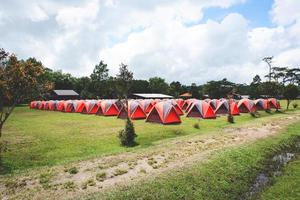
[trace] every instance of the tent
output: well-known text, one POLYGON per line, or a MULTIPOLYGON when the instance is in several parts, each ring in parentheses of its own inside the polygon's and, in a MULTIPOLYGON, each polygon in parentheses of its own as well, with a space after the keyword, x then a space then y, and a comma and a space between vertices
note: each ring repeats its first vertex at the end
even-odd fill
POLYGON ((44 108, 44 110, 49 110, 49 101, 45 101, 44 108))
POLYGON ((82 113, 89 114, 96 114, 99 108, 98 103, 96 100, 88 100, 90 101, 85 101, 84 104, 85 105, 82 111, 82 113))
POLYGON ((246 98, 242 99, 238 102, 238 106, 237 104, 240 113, 244 113, 253 112, 256 110, 256 107, 253 101, 246 98))
POLYGON ((280 103, 277 99, 273 98, 272 98, 268 99, 268 100, 270 108, 273 108, 277 110, 280 109, 280 103))
POLYGON ((37 101, 33 101, 29 103, 31 104, 29 105, 31 109, 32 109, 36 108, 37 104, 37 101))
POLYGON ((56 105, 56 110, 59 111, 64 111, 64 102, 66 101, 62 100, 60 101, 58 101, 56 105))
POLYGON ((184 100, 182 99, 176 99, 176 101, 179 107, 182 109, 184 104, 184 100))
POLYGON ((57 101, 50 100, 49 103, 49 110, 53 111, 57 109, 56 108, 57 101))
POLYGON ((151 110, 149 114, 146 119, 146 122, 152 122, 166 124, 172 124, 181 123, 180 117, 177 113, 175 109, 171 103, 166 101, 164 101, 156 104, 155 105, 151 110))
POLYGON ((140 100, 139 102, 141 106, 141 107, 145 113, 149 113, 153 106, 153 104, 154 104, 152 99, 143 99, 145 100, 140 100))
POLYGON ((73 106, 74 108, 76 113, 82 113, 83 109, 85 109, 85 101, 83 100, 76 100, 73 102, 73 106))
POLYGON ((178 115, 184 115, 184 113, 179 105, 178 105, 176 100, 172 99, 171 99, 169 100, 168 100, 173 106, 175 109, 178 115))
POLYGON ((138 102, 139 101, 131 100, 129 101, 128 102, 128 108, 126 108, 126 105, 123 106, 120 111, 118 115, 118 118, 127 118, 127 114, 130 119, 144 119, 146 118, 146 114, 138 102))
POLYGON ((210 104, 204 101, 196 100, 198 101, 193 102, 193 103, 190 107, 190 108, 187 113, 187 117, 198 117, 206 119, 212 119, 216 118, 216 116, 213 109, 210 105, 210 104))
POLYGON ((38 109, 42 110, 43 109, 44 109, 46 102, 45 101, 41 101, 38 106, 38 109))
POLYGON ((62 111, 67 112, 75 112, 75 110, 74 105, 72 100, 66 100, 68 101, 64 101, 64 110, 62 111))
POLYGON ((220 100, 216 99, 213 99, 208 102, 213 109, 215 110, 218 106, 220 104, 220 100))
POLYGON ((264 99, 256 99, 254 102, 255 105, 257 110, 269 110, 270 108, 270 106, 268 100, 264 99))
POLYGON ((184 105, 183 106, 183 110, 184 108, 187 112, 188 111, 192 104, 196 101, 199 101, 196 99, 189 99, 187 100, 186 100, 184 105))
MULTIPOLYGON (((217 108, 215 110, 215 114, 228 114, 229 110, 229 101, 227 100, 223 100, 219 102, 217 108)), ((230 106, 230 111, 231 115, 239 115, 239 111, 237 105, 238 104, 234 101, 231 101, 230 106)))
POLYGON ((116 100, 104 100, 99 103, 98 104, 98 109, 96 113, 96 114, 100 115, 109 116, 117 116, 119 112, 119 110, 116 104, 116 100))

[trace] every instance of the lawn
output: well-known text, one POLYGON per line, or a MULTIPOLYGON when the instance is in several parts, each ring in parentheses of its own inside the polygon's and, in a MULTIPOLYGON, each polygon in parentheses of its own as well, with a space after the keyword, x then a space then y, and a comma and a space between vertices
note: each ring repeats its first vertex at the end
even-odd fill
MULTIPOLYGON (((201 120, 182 117, 182 124, 178 125, 166 125, 147 123, 143 120, 133 121, 138 135, 137 141, 139 145, 133 148, 127 148, 120 146, 119 141, 117 137, 118 131, 124 127, 124 121, 115 117, 106 117, 73 113, 65 113, 48 111, 32 110, 25 106, 21 106, 16 108, 4 127, 2 141, 6 145, 6 150, 2 155, 2 174, 8 174, 15 173, 21 170, 44 166, 52 166, 57 164, 86 159, 107 154, 111 154, 129 151, 135 151, 155 146, 157 144, 173 138, 183 137, 195 134, 209 134, 217 130, 220 130, 228 126, 234 126, 249 123, 255 123, 256 118, 251 117, 248 113, 234 118, 236 123, 232 125, 227 123, 225 117, 219 117, 215 120, 201 120), (196 129, 192 126, 199 121, 200 129, 196 129)), ((264 112, 260 112, 262 118, 277 117, 284 114, 276 113, 269 114, 264 112)))

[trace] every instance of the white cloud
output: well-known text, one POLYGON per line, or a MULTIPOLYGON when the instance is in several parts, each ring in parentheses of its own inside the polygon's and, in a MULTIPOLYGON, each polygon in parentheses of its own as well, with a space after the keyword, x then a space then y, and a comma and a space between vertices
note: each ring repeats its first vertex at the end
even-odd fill
POLYGON ((274 27, 248 27, 249 21, 240 13, 228 13, 221 21, 208 20, 204 22, 203 17, 206 8, 217 7, 225 9, 237 4, 243 3, 247 0, 218 0, 202 1, 190 0, 186 1, 174 0, 155 0, 147 1, 133 0, 129 1, 121 0, 94 0, 90 1, 68 0, 57 1, 47 0, 42 1, 30 0, 25 2, 12 0, 3 4, 0 8, 0 41, 0 45, 11 52, 15 52, 22 58, 34 56, 41 60, 47 67, 64 70, 78 76, 88 75, 92 72, 94 65, 102 59, 107 62, 112 75, 116 73, 121 62, 127 63, 134 72, 136 78, 148 78, 154 76, 160 76, 165 78, 169 81, 178 80, 185 83, 202 83, 209 80, 220 79, 226 77, 234 81, 249 82, 255 74, 263 75, 267 73, 266 65, 260 60, 265 56, 273 55, 277 64, 298 66, 300 62, 299 52, 300 46, 300 32, 299 1, 275 1, 270 12, 274 27))
POLYGON ((295 22, 295 21, 300 19, 300 1, 298 0, 275 0, 275 1, 272 8, 271 14, 273 18, 273 22, 280 25, 288 25, 295 22))

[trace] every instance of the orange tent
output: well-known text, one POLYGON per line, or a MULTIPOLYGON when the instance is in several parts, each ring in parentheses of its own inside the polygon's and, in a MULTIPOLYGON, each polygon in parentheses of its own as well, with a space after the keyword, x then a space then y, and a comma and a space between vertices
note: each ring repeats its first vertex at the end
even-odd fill
POLYGON ((73 104, 76 113, 82 113, 83 109, 85 108, 85 104, 84 100, 76 100, 73 102, 74 106, 73 104))
POLYGON ((220 104, 220 100, 218 99, 213 99, 209 101, 208 102, 213 109, 216 110, 216 109, 219 105, 220 104))
POLYGON ((72 100, 68 100, 64 102, 64 110, 62 111, 67 112, 74 112, 75 110, 74 105, 72 100))
POLYGON ((238 103, 238 106, 237 104, 240 113, 244 113, 253 112, 256 110, 256 106, 255 106, 254 102, 248 99, 244 98, 245 99, 241 99, 238 103))
POLYGON ((172 100, 166 100, 168 101, 172 104, 176 111, 178 115, 184 115, 184 113, 179 105, 178 105, 176 100, 170 99, 172 100))
POLYGON ((49 103, 49 110, 53 111, 56 110, 56 105, 57 101, 50 100, 49 103))
POLYGON ((118 115, 118 118, 127 118, 127 114, 130 119, 144 119, 146 118, 146 114, 138 102, 134 100, 130 100, 129 102, 128 100, 128 107, 126 110, 126 105, 124 105, 122 109, 120 111, 118 115))
POLYGON ((272 98, 268 99, 268 100, 270 108, 273 108, 277 110, 280 109, 280 103, 277 99, 273 98, 272 98))
POLYGON ((141 107, 145 113, 149 113, 152 108, 154 104, 152 99, 143 99, 145 100, 140 100, 139 102, 141 106, 141 107))
POLYGON ((175 109, 170 102, 164 101, 163 101, 156 104, 155 105, 151 110, 149 114, 146 119, 146 122, 152 122, 166 124, 172 124, 181 123, 180 117, 177 113, 175 109))
POLYGON ((187 112, 187 117, 198 117, 206 119, 212 119, 216 118, 216 116, 212 107, 207 102, 198 100, 196 101, 194 101, 187 112))
POLYGON ((116 101, 114 100, 104 100, 99 103, 98 104, 98 109, 96 114, 100 115, 109 116, 117 116, 119 112, 119 110, 116 104, 115 105, 116 101))
POLYGON ((182 109, 184 104, 184 100, 182 99, 176 99, 176 101, 180 108, 182 109))
POLYGON ((64 111, 64 100, 60 100, 62 101, 58 101, 58 103, 56 105, 56 110, 59 111, 64 111))
POLYGON ((255 105, 257 110, 268 110, 270 109, 270 105, 268 101, 269 100, 263 99, 256 99, 254 102, 255 105))

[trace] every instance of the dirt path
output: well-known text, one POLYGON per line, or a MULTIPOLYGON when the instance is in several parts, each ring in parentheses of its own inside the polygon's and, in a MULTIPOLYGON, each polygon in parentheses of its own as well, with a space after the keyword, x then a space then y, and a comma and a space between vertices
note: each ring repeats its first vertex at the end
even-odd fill
POLYGON ((32 171, 15 177, 2 177, 0 183, 0 194, 2 199, 61 199, 70 198, 98 191, 109 189, 116 186, 143 179, 149 177, 158 176, 159 174, 172 169, 176 169, 201 161, 206 161, 212 153, 218 150, 252 142, 262 138, 265 138, 278 133, 290 124, 300 120, 300 113, 281 116, 280 120, 270 123, 259 121, 255 125, 250 125, 234 128, 228 128, 211 135, 195 136, 181 138, 171 141, 166 144, 160 144, 154 149, 149 150, 136 153, 126 153, 85 161, 70 164, 32 171))

